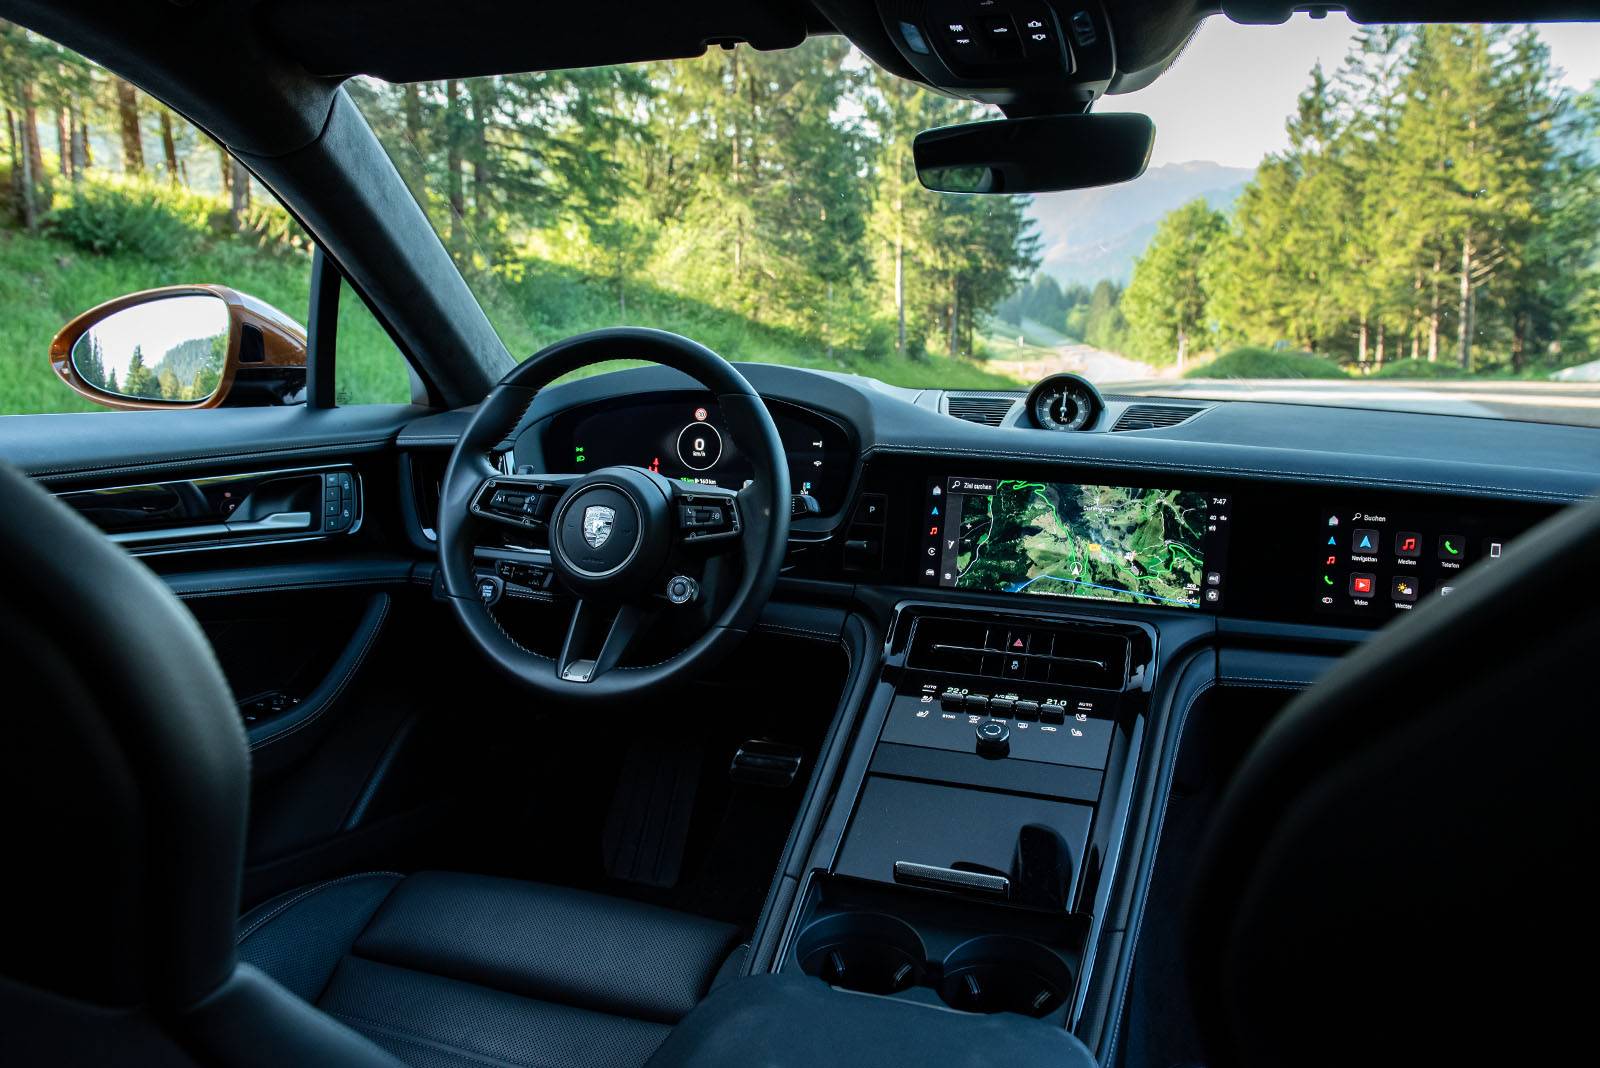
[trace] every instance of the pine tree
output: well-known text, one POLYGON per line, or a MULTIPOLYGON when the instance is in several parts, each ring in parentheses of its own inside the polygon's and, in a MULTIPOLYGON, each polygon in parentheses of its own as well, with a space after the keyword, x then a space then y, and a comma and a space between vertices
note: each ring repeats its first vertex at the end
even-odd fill
POLYGON ((1192 345, 1208 334, 1208 301, 1203 272, 1218 243, 1226 237, 1228 226, 1227 216, 1209 207, 1204 199, 1195 199, 1165 216, 1147 248, 1135 264, 1132 279, 1121 300, 1124 313, 1135 326, 1132 340, 1134 353, 1163 362, 1171 354, 1181 372, 1192 345))

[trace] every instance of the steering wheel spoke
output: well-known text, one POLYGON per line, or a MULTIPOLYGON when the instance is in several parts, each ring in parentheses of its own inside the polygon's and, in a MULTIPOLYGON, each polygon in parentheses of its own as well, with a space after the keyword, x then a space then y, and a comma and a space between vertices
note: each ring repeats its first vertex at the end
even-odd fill
POLYGON ((569 474, 543 474, 513 475, 495 474, 483 478, 471 498, 469 507, 470 513, 481 519, 526 530, 542 530, 546 528, 560 498, 581 476, 569 474))
POLYGON ((590 683, 614 668, 658 614, 656 608, 625 602, 613 610, 595 601, 580 599, 576 604, 557 662, 557 673, 562 681, 579 684, 590 683))

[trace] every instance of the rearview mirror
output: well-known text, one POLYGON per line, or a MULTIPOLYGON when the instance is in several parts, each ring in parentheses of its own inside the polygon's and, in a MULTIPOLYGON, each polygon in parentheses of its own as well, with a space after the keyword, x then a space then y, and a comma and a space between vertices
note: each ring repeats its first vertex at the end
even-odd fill
POLYGON ((50 346, 51 368, 76 392, 104 406, 125 409, 208 408, 225 404, 275 405, 304 402, 306 339, 304 328, 276 308, 224 286, 196 285, 147 290, 115 299, 81 314, 58 333, 50 346))
POLYGON ((1117 113, 1058 115, 988 121, 928 130, 918 135, 912 146, 919 179, 925 187, 938 192, 1005 194, 1048 192, 1114 184, 1140 177, 1148 163, 1154 139, 1154 124, 1143 114, 1117 113))

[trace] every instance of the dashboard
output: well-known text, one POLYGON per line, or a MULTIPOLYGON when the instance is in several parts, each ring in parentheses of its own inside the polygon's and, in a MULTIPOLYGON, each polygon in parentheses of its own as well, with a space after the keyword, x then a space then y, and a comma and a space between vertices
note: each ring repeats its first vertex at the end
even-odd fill
MULTIPOLYGON (((1467 573, 1514 556, 1517 537, 1567 504, 1600 490, 1600 435, 1594 429, 1455 416, 1230 400, 1210 403, 1172 402, 1174 420, 1118 432, 1129 406, 1160 407, 1162 398, 1087 398, 1104 409, 1074 433, 1021 420, 1032 401, 1063 427, 1074 421, 1073 378, 1059 376, 1028 392, 973 394, 1012 411, 1000 426, 951 415, 962 394, 894 387, 854 376, 749 363, 739 367, 768 403, 788 455, 794 490, 814 497, 817 508, 792 522, 790 558, 781 579, 795 596, 872 596, 1041 611, 1083 611, 1151 619, 1169 615, 1286 636, 1359 635, 1453 593, 1467 573)), ((529 471, 578 472, 618 463, 650 467, 670 477, 737 488, 753 471, 711 394, 665 368, 638 368, 580 380, 541 392, 516 443, 516 464, 529 471)), ((399 438, 439 447, 463 416, 452 413, 419 420, 399 438)))

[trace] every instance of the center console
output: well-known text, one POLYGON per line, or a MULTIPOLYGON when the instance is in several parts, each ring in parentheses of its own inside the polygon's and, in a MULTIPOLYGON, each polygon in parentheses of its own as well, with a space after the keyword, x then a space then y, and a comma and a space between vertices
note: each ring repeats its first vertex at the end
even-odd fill
POLYGON ((980 1012, 1015 1012, 1065 1025, 1074 1007, 1115 822, 1097 816, 1105 798, 1117 792, 1127 747, 1124 728, 1149 702, 1158 634, 1149 624, 911 603, 901 605, 888 638, 883 685, 875 696, 850 815, 806 882, 780 951, 780 969, 816 976, 836 987, 980 1012))
POLYGON ((1017 1012, 1069 1030, 1091 1045, 1106 1040, 1137 937, 1165 792, 1190 710, 1228 674, 1298 689, 1337 654, 1396 616, 1451 594, 1463 571, 1516 553, 1515 537, 1550 512, 1549 506, 1368 489, 1343 489, 1023 463, 976 469, 925 457, 879 456, 861 474, 842 566, 858 580, 857 600, 887 624, 881 662, 843 729, 852 732, 807 848, 784 868, 782 930, 773 948, 776 971, 849 991, 978 1013, 1017 1012))

